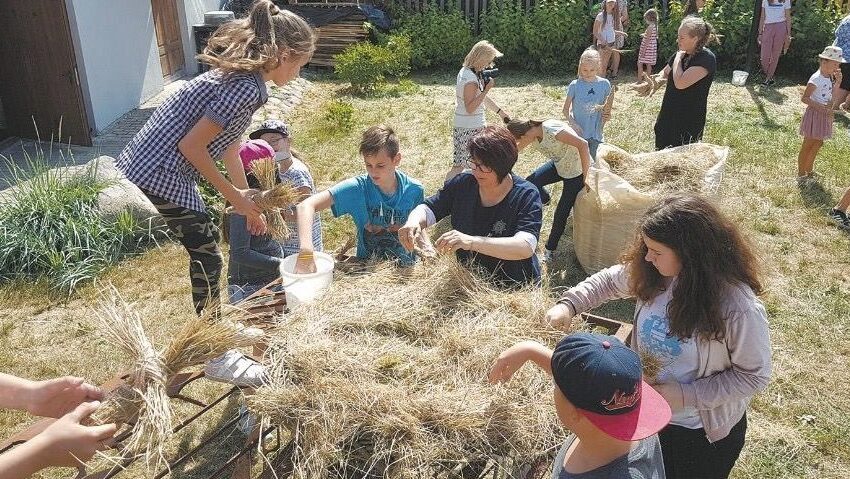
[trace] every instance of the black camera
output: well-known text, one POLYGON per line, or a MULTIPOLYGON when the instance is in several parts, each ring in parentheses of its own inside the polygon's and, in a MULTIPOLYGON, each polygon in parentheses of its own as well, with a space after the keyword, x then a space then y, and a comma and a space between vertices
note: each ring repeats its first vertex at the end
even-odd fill
POLYGON ((481 70, 481 77, 484 85, 488 84, 491 79, 499 76, 499 68, 486 68, 481 70))

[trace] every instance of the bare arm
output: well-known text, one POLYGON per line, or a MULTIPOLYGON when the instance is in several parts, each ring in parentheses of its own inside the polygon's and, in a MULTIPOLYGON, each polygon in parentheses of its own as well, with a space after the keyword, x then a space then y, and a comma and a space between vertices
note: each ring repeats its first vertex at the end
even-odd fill
POLYGON ((601 21, 597 18, 594 22, 593 29, 594 44, 603 44, 604 42, 602 41, 601 34, 601 21))
POLYGON ((683 53, 679 52, 675 57, 672 70, 672 77, 674 86, 680 90, 688 88, 708 75, 708 71, 705 67, 697 66, 691 67, 686 70, 683 69, 682 62, 683 53))
POLYGON ((420 204, 411 211, 403 227, 399 229, 398 234, 399 240, 403 247, 408 251, 413 251, 415 243, 416 237, 421 234, 423 230, 429 226, 427 217, 429 209, 426 205, 420 204))
POLYGON ((828 113, 832 110, 829 105, 824 105, 817 102, 812 99, 811 96, 816 89, 815 85, 811 83, 808 83, 802 95, 801 101, 806 105, 820 111, 828 113))
POLYGON ((494 85, 494 80, 492 80, 485 86, 483 91, 479 90, 477 83, 470 82, 464 85, 464 106, 468 114, 474 113, 481 105, 485 101, 487 93, 494 85))
POLYGON ((534 248, 520 231, 515 236, 495 238, 468 235, 456 230, 451 230, 440 236, 435 243, 436 250, 445 253, 460 250, 465 250, 479 253, 496 258, 510 261, 521 260, 529 258, 534 254, 534 248))
POLYGON ((586 140, 567 130, 562 130, 554 137, 561 142, 574 147, 578 150, 582 166, 582 173, 587 179, 588 172, 591 162, 588 144, 586 140))
MULTIPOLYGON (((228 181, 215 165, 215 162, 207 150, 207 146, 222 130, 221 126, 203 116, 195 125, 178 143, 178 149, 183 155, 198 171, 214 187, 229 201, 235 205, 242 196, 235 186, 228 181)), ((228 160, 227 164, 229 173, 231 168, 228 160)), ((239 178, 239 174, 235 173, 233 178, 239 178)), ((244 172, 240 174, 244 182, 244 172)), ((232 152, 233 145, 227 149, 232 152)), ((259 208, 255 211, 259 214, 259 208)))
POLYGON ((563 111, 564 116, 567 120, 569 125, 580 135, 582 132, 581 128, 576 121, 573 115, 572 103, 572 99, 568 94, 564 102, 563 111))
POLYGON ((81 461, 88 461, 98 451, 106 448, 106 444, 113 436, 117 429, 115 424, 95 426, 84 426, 80 423, 84 421, 100 406, 97 402, 87 402, 79 405, 72 411, 57 420, 32 439, 0 455, 0 476, 4 479, 25 479, 43 469, 50 467, 78 467, 81 461))
MULTIPOLYGON (((493 99, 488 96, 484 99, 485 106, 495 113, 499 115, 501 118, 505 119, 510 117, 509 113, 498 105, 493 99)), ((494 80, 491 80, 490 83, 492 84, 494 80)))
POLYGON ((311 196, 299 203, 296 209, 297 223, 297 230, 299 238, 299 247, 302 252, 313 252, 313 245, 312 228, 313 218, 316 212, 324 210, 331 207, 334 203, 333 196, 326 190, 311 196))
MULTIPOLYGON (((265 232, 266 224, 259 207, 249 198, 245 189, 239 189, 228 181, 218 169, 206 146, 222 131, 222 127, 205 116, 200 119, 195 125, 178 143, 178 149, 183 155, 210 184, 219 191, 226 200, 230 202, 238 213, 247 217, 249 226, 253 234, 260 234, 265 232)), ((241 162, 238 168, 234 165, 238 158, 238 145, 229 145, 224 158, 226 167, 236 183, 247 186, 244 170, 240 172, 234 170, 241 170, 241 162)))
POLYGON ((474 237, 474 239, 471 250, 477 252, 500 259, 507 260, 521 260, 529 258, 534 254, 534 250, 528 242, 524 238, 516 236, 500 238, 484 237, 474 237))
POLYGON ((510 380, 514 373, 520 369, 525 363, 531 361, 548 374, 552 376, 551 363, 553 351, 547 347, 535 341, 524 341, 518 343, 501 353, 494 363, 489 373, 489 381, 492 383, 506 382, 510 380))
POLYGON ((239 149, 240 143, 237 141, 227 147, 223 154, 223 160, 229 177, 232 183, 236 188, 243 189, 248 189, 246 173, 238 153, 239 149))

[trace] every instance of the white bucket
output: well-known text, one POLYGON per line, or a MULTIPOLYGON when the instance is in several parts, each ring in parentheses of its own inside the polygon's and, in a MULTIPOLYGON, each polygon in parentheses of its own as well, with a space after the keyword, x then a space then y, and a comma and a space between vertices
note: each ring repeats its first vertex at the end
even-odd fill
POLYGON ((332 281, 335 264, 334 258, 329 254, 321 252, 314 252, 314 258, 317 269, 316 273, 300 274, 294 273, 298 255, 296 254, 285 257, 282 262, 280 268, 287 306, 291 309, 299 305, 312 302, 329 286, 332 281))
POLYGON ((744 86, 747 80, 749 73, 745 71, 734 70, 732 76, 732 84, 736 86, 744 86))

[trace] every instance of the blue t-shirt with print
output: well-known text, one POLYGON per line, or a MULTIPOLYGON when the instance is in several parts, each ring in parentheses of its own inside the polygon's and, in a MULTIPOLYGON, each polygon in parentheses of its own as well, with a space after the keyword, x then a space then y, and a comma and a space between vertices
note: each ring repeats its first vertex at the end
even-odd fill
POLYGON ((598 77, 593 81, 586 81, 580 78, 572 81, 567 88, 567 97, 571 98, 573 117, 582 130, 581 134, 582 138, 603 141, 602 112, 597 107, 604 104, 611 89, 610 82, 604 78, 598 77))
POLYGON ((398 230, 404 225, 410 212, 424 200, 424 190, 421 183, 396 170, 397 188, 393 195, 386 195, 377 187, 368 175, 361 175, 339 183, 328 189, 334 200, 332 211, 335 217, 350 215, 353 219, 358 231, 357 258, 363 258, 398 259, 401 265, 411 265, 416 261, 413 253, 407 252, 398 240, 398 230))
MULTIPOLYGON (((486 237, 512 237, 519 231, 527 232, 539 239, 540 230, 542 225, 542 205, 538 190, 532 183, 512 174, 514 184, 511 190, 501 202, 491 207, 482 207, 477 180, 471 173, 461 173, 448 182, 439 192, 428 198, 424 202, 433 212, 437 220, 450 216, 453 229, 468 235, 486 237)), ((456 253, 459 260, 472 262, 493 275, 496 282, 505 285, 540 281, 541 272, 539 263, 535 254, 524 260, 502 260, 491 256, 459 249, 456 253)))

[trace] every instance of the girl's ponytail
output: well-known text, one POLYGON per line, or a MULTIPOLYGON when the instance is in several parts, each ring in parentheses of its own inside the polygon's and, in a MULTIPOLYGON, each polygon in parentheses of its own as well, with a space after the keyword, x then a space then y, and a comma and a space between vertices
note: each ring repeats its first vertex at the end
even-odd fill
POLYGON ((270 71, 278 66, 282 55, 311 56, 315 48, 315 35, 312 29, 303 18, 287 10, 282 10, 269 0, 258 0, 254 4, 247 18, 233 21, 221 26, 209 40, 203 54, 197 56, 199 60, 228 73, 241 72, 270 71))

